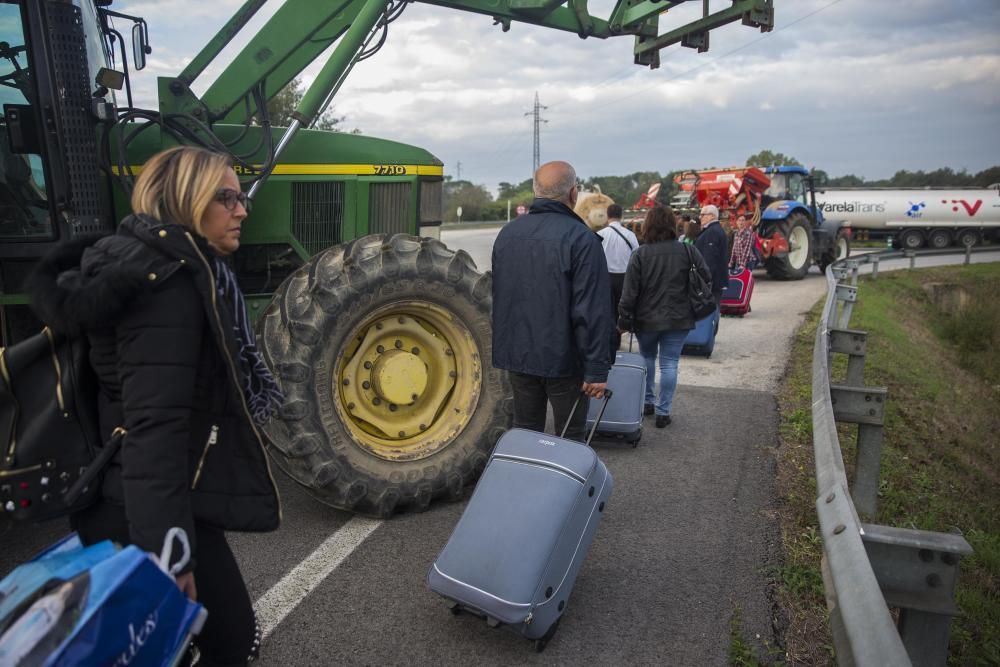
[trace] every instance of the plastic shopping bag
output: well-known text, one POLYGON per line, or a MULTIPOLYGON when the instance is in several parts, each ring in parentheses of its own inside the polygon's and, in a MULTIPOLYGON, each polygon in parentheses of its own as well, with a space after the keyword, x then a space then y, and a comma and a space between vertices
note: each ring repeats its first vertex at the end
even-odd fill
POLYGON ((36 666, 115 665, 138 667, 149 665, 170 665, 185 650, 191 635, 199 631, 206 615, 201 605, 190 601, 153 557, 133 546, 118 550, 109 541, 83 548, 77 541, 63 541, 16 569, 0 583, 0 665, 36 666))

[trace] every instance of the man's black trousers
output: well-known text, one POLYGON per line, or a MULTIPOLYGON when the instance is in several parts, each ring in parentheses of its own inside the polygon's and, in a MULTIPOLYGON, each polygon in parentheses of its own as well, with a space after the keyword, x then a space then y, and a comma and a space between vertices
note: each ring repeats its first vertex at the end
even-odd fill
POLYGON ((582 394, 581 389, 583 382, 583 377, 551 378, 511 372, 509 376, 513 390, 514 404, 514 427, 540 432, 544 432, 547 412, 547 404, 551 402, 553 411, 555 434, 560 434, 578 397, 580 402, 566 432, 566 438, 582 442, 585 440, 585 425, 589 398, 582 394))

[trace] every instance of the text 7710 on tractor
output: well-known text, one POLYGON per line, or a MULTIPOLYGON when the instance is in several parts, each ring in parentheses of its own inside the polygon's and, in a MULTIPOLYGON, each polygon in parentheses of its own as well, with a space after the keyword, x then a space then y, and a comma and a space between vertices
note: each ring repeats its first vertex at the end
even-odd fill
MULTIPOLYGON (((0 325, 5 345, 38 330, 22 290, 27 274, 54 243, 86 233, 109 233, 127 212, 132 179, 150 155, 181 142, 231 154, 254 207, 233 264, 258 326, 259 343, 288 400, 266 429, 272 459, 315 498, 339 508, 382 517, 408 506, 423 508, 438 496, 459 497, 480 472, 495 441, 511 421, 507 377, 491 367, 491 275, 479 273, 467 252, 450 250, 440 242, 443 169, 439 159, 419 148, 376 138, 310 129, 353 68, 380 48, 391 24, 411 2, 407 0, 287 0, 211 83, 203 81, 208 68, 266 1, 247 0, 179 74, 157 79, 157 108, 141 109, 132 102, 131 77, 144 68, 150 49, 146 21, 111 9, 111 0, 6 0, 0 3, 0 325), (332 51, 285 128, 272 127, 265 104, 330 47, 332 51), (123 32, 131 35, 131 59, 123 32)), ((633 36, 635 63, 656 68, 660 49, 678 42, 705 51, 710 30, 734 21, 766 31, 774 24, 772 0, 734 0, 727 8, 661 33, 660 16, 682 2, 618 0, 607 19, 590 15, 585 0, 426 0, 429 4, 490 16, 505 32, 517 21, 594 38, 633 36)), ((16 453, 0 462, 0 472, 16 464, 16 453)))

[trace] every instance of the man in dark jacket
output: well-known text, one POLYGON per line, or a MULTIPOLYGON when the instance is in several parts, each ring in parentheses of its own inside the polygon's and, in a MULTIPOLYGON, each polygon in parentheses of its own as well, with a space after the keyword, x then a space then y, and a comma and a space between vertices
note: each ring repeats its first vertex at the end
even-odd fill
MULTIPOLYGON (((611 342, 614 329, 611 313, 608 269, 600 238, 571 210, 577 201, 576 171, 566 162, 552 162, 542 165, 535 174, 533 187, 536 198, 527 213, 502 228, 493 247, 493 365, 509 371, 514 394, 514 426, 544 432, 547 402, 552 402, 556 431, 561 430, 581 393, 595 398, 603 395, 610 366, 611 342)), ((581 402, 566 433, 569 438, 583 440, 587 402, 581 402)))
POLYGON ((718 307, 721 300, 722 293, 728 282, 729 245, 727 237, 719 221, 719 209, 714 205, 706 205, 701 208, 700 219, 702 230, 695 242, 695 246, 703 256, 711 272, 713 296, 718 307))

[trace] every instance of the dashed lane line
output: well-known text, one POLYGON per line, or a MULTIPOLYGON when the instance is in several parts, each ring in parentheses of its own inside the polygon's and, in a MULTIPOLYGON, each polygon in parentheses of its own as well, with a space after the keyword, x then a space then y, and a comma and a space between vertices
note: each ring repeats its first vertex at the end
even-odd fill
POLYGON ((384 522, 355 516, 324 541, 316 550, 289 572, 283 578, 255 602, 254 607, 263 637, 269 636, 274 629, 368 537, 384 522))

